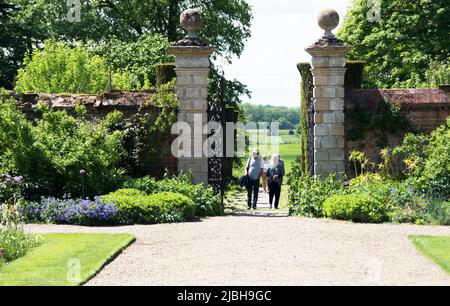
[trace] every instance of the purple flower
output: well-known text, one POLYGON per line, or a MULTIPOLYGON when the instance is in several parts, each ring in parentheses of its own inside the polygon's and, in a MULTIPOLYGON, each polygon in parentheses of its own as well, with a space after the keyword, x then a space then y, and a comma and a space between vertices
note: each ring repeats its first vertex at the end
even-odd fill
POLYGON ((23 180, 23 176, 16 176, 12 178, 15 180, 13 181, 17 182, 21 182, 23 180))
POLYGON ((50 223, 57 223, 81 225, 93 225, 113 222, 117 214, 117 209, 114 204, 108 202, 102 199, 102 197, 97 197, 93 200, 87 199, 72 199, 68 198, 64 199, 50 198, 42 198, 41 203, 30 203, 26 212, 28 217, 32 220, 41 220, 50 223))
POLYGON ((82 174, 82 175, 86 173, 86 170, 84 169, 80 169, 80 174, 82 174))

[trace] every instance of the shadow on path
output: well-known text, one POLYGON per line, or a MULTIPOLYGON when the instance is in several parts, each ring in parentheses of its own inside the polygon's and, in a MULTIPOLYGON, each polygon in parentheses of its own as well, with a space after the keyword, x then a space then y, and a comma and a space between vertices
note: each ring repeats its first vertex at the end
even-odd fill
POLYGON ((240 192, 228 197, 226 204, 226 214, 233 216, 256 217, 288 217, 290 212, 286 209, 274 210, 276 209, 270 209, 269 194, 264 192, 262 188, 259 189, 258 199, 257 210, 252 209, 250 210, 247 209, 247 195, 246 191, 240 192))

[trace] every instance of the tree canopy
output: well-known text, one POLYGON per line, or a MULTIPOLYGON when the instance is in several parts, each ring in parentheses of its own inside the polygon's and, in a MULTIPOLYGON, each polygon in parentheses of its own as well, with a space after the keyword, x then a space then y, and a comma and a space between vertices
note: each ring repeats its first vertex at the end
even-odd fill
POLYGON ((366 60, 366 72, 365 87, 415 87, 434 77, 427 75, 435 72, 437 62, 446 75, 450 73, 448 66, 450 55, 450 42, 449 38, 450 28, 450 8, 448 0, 414 0, 408 1, 400 0, 380 1, 381 5, 379 22, 370 16, 375 8, 370 6, 370 2, 365 0, 355 0, 352 7, 348 13, 338 35, 345 42, 354 46, 354 50, 349 55, 349 59, 366 60))
POLYGON ((270 124, 273 122, 278 122, 280 125, 280 129, 287 130, 291 130, 296 128, 299 123, 300 117, 300 110, 297 108, 280 107, 268 105, 257 105, 245 103, 246 104, 242 104, 242 109, 248 121, 258 123, 266 123, 270 124))
MULTIPOLYGON (((202 9, 204 18, 204 25, 199 34, 202 39, 216 49, 213 58, 221 57, 230 62, 233 56, 240 56, 243 50, 246 39, 250 37, 251 33, 250 29, 252 18, 251 6, 244 0, 212 1, 208 0, 81 0, 80 22, 68 22, 67 17, 69 7, 66 0, 0 0, 0 23, 9 37, 0 36, 0 64, 2 75, 0 86, 11 88, 17 71, 26 52, 31 53, 33 49, 41 47, 43 41, 49 38, 70 41, 80 40, 84 41, 91 40, 97 41, 115 39, 127 42, 138 41, 141 36, 147 33, 164 35, 171 43, 181 39, 185 34, 179 25, 179 17, 181 12, 187 8, 198 7, 202 9), (3 13, 6 9, 10 13, 6 15, 3 13)), ((244 86, 238 82, 228 80, 228 84, 232 100, 246 91, 244 86)), ((214 78, 219 79, 218 69, 214 69, 214 78)))
POLYGON ((65 41, 58 41, 51 39, 44 41, 42 49, 35 49, 31 55, 27 54, 23 63, 23 67, 19 69, 16 81, 15 91, 19 93, 28 92, 57 93, 102 93, 111 89, 122 90, 150 90, 156 85, 156 65, 160 63, 173 62, 174 58, 167 51, 169 44, 166 38, 161 35, 144 34, 135 42, 125 42, 115 39, 97 42, 90 41, 86 43, 78 42, 71 44, 65 41))

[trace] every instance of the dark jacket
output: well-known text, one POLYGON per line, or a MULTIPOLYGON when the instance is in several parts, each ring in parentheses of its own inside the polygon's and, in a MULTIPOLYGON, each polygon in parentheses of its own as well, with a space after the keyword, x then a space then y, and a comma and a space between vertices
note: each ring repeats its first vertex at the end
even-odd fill
POLYGON ((283 183, 283 178, 285 175, 285 171, 284 162, 282 162, 280 161, 278 165, 275 167, 272 165, 270 165, 268 171, 267 170, 268 183, 277 182, 281 187, 283 183), (277 175, 279 177, 276 179, 272 178, 277 175))

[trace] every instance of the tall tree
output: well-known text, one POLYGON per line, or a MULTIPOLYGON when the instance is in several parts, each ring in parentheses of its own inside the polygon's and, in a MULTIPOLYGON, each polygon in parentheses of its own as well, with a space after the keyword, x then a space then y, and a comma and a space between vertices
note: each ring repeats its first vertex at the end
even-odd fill
POLYGON ((450 42, 449 38, 450 28, 450 8, 448 0, 379 0, 375 1, 355 0, 352 7, 346 17, 338 36, 346 42, 354 46, 354 50, 349 55, 349 59, 361 59, 367 61, 365 87, 398 87, 413 86, 425 80, 425 74, 431 62, 448 63, 450 56, 450 42))
MULTIPOLYGON (((101 40, 113 37, 125 41, 135 41, 145 33, 157 33, 168 37, 169 41, 175 42, 185 35, 179 25, 179 16, 184 9, 198 7, 202 9, 204 17, 204 26, 199 34, 205 42, 216 48, 213 58, 221 57, 230 63, 235 56, 240 56, 244 48, 244 44, 251 34, 250 28, 252 19, 251 6, 244 0, 95 0, 81 0, 81 22, 67 22, 67 15, 69 8, 66 0, 8 0, 20 9, 12 19, 18 26, 10 31, 21 29, 28 33, 18 35, 28 46, 37 47, 44 39, 53 38, 68 40, 101 40)), ((214 69, 214 83, 227 85, 226 91, 230 95, 230 99, 238 100, 239 94, 248 92, 240 82, 222 80, 219 69, 214 69)), ((25 50, 21 49, 22 57, 25 50)))
POLYGON ((6 87, 13 83, 14 78, 18 65, 22 59, 25 51, 26 53, 27 47, 25 43, 20 39, 22 30, 13 20, 14 14, 16 14, 18 10, 17 6, 11 3, 8 3, 3 0, 0 0, 0 87, 6 87))

